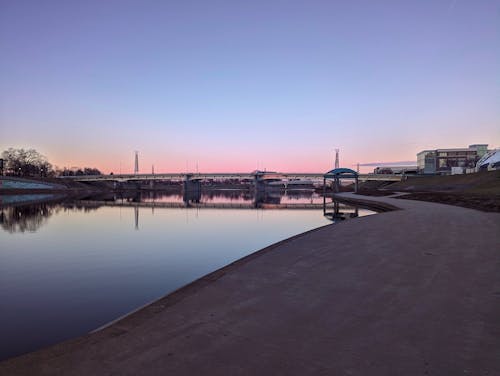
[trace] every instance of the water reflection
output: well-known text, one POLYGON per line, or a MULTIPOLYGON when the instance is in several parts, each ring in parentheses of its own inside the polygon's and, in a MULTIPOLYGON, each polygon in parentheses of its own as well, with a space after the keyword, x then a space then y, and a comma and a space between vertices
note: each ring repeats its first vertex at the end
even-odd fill
POLYGON ((133 191, 118 193, 111 192, 91 195, 87 197, 55 199, 53 195, 38 195, 44 197, 45 202, 32 203, 36 197, 13 199, 9 200, 14 203, 22 202, 22 204, 0 205, 0 226, 9 233, 22 232, 34 232, 44 225, 53 214, 61 210, 77 210, 88 211, 95 210, 103 206, 129 206, 134 208, 134 228, 139 231, 139 207, 150 207, 154 215, 154 207, 187 208, 205 208, 228 209, 232 208, 263 209, 323 209, 323 216, 334 223, 359 216, 359 208, 352 205, 343 204, 330 198, 326 198, 312 191, 293 191, 289 192, 234 190, 190 191, 172 190, 170 191, 133 191))
POLYGON ((351 205, 347 205, 339 202, 332 199, 332 203, 328 204, 325 199, 323 206, 323 213, 324 217, 335 223, 349 219, 355 218, 359 216, 359 207, 351 205))
POLYGON ((178 203, 186 206, 202 204, 247 204, 258 208, 260 204, 322 204, 322 196, 312 191, 272 191, 234 190, 179 190, 159 191, 127 191, 116 193, 113 192, 90 197, 89 199, 100 201, 108 201, 152 203, 178 203))
POLYGON ((0 207, 0 227, 5 231, 11 233, 37 232, 43 225, 47 224, 48 220, 51 216, 60 212, 77 211, 89 212, 98 209, 99 205, 88 205, 77 202, 70 203, 57 201, 48 203, 44 202, 18 205, 9 205, 0 207))
POLYGON ((134 209, 134 216, 135 230, 139 230, 139 207, 135 206, 134 209))
POLYGON ((13 204, 0 207, 0 303, 0 360, 83 334, 172 291, 204 275, 266 246, 302 232, 328 224, 331 219, 327 214, 333 212, 337 218, 342 213, 373 214, 367 211, 329 202, 323 207, 323 198, 312 193, 288 195, 261 193, 255 195, 248 191, 222 191, 183 196, 181 191, 163 193, 131 192, 118 196, 111 194, 31 204, 13 204))
POLYGON ((21 232, 36 232, 48 219, 52 215, 55 208, 51 207, 47 204, 34 204, 27 206, 21 206, 2 208, 0 212, 0 226, 6 231, 10 233, 21 232))

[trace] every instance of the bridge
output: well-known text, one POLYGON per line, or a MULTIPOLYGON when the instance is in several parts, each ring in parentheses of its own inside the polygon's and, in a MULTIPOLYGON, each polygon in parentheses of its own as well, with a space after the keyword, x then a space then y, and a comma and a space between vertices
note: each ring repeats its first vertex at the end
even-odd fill
MULTIPOLYGON (((285 181, 298 180, 315 180, 322 181, 325 175, 324 173, 291 173, 269 172, 258 171, 249 173, 166 173, 144 174, 126 174, 67 176, 59 177, 65 179, 81 182, 100 182, 104 181, 115 182, 146 181, 190 181, 217 180, 222 181, 227 180, 252 181, 274 181, 281 180, 285 181)), ((381 174, 358 174, 358 181, 386 181, 395 182, 405 180, 405 175, 381 174)))

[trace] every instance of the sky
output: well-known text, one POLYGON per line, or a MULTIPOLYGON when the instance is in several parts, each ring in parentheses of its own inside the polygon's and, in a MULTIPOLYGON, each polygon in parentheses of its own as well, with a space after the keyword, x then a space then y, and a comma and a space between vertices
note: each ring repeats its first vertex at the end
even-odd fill
POLYGON ((464 147, 477 142, 500 148, 500 0, 283 1, 267 0, 237 1, 60 0, 0 0, 0 151, 10 148, 35 148, 58 167, 95 167, 106 173, 133 172, 135 150, 139 152, 140 172, 150 172, 153 164, 156 172, 247 172, 257 169, 287 172, 324 172, 333 168, 336 147, 340 149, 340 166, 352 168, 356 163, 415 161, 417 152, 426 149, 464 147))

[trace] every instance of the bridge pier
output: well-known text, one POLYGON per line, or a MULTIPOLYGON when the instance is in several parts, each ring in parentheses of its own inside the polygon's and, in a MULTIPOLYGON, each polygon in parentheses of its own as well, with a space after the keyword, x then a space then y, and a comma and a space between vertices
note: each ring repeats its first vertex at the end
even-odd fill
POLYGON ((260 208, 265 199, 265 192, 262 190, 257 190, 257 188, 254 192, 254 194, 253 207, 257 209, 258 208, 260 208))
POLYGON ((201 189, 201 182, 198 180, 191 180, 190 177, 192 176, 188 175, 187 174, 183 184, 184 191, 190 192, 193 191, 200 191, 201 189))
POLYGON ((121 190, 123 189, 125 184, 123 183, 125 182, 118 181, 114 181, 113 184, 113 189, 117 190, 121 190))
POLYGON ((259 192, 265 190, 265 184, 262 178, 259 174, 255 174, 254 177, 254 187, 256 192, 259 192))
POLYGON ((183 201, 186 207, 190 207, 191 203, 200 203, 201 199, 201 189, 199 190, 194 190, 188 191, 184 190, 183 195, 183 201))
POLYGON ((187 206, 189 206, 189 202, 193 201, 195 202, 199 202, 201 198, 201 182, 198 180, 191 180, 191 175, 187 174, 185 177, 183 185, 183 200, 187 206))

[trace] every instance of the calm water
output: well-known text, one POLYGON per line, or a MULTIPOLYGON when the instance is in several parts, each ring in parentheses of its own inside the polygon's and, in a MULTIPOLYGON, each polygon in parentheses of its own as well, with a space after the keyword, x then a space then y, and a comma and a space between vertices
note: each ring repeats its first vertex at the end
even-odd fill
MULTIPOLYGON (((256 198, 248 193, 229 191, 187 197, 179 193, 149 194, 99 197, 103 204, 88 203, 84 200, 66 200, 48 195, 14 196, 1 196, 0 233, 0 359, 28 352, 50 344, 86 333, 239 258, 287 237, 330 223, 321 207, 314 209, 258 209, 267 203, 317 204, 323 199, 312 193, 272 194, 256 198), (203 208, 204 203, 216 204, 239 203, 249 208, 203 208), (154 203, 175 203, 181 206, 171 208, 157 207, 154 203), (188 207, 195 202, 198 207, 188 207), (118 203, 123 206, 109 206, 118 203)), ((366 215, 374 213, 360 208, 359 215, 366 215)), ((340 208, 348 212, 354 212, 354 208, 340 208)))

